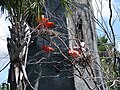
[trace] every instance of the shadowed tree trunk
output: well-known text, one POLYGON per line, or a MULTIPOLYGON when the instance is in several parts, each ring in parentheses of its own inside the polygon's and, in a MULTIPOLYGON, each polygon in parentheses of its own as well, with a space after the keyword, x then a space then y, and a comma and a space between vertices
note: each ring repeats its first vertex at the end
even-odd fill
MULTIPOLYGON (((92 63, 90 63, 90 65, 84 67, 80 65, 76 65, 76 66, 79 70, 74 69, 74 79, 68 77, 73 77, 72 75, 73 71, 72 73, 66 71, 62 72, 58 70, 54 67, 54 65, 60 69, 64 70, 65 68, 64 64, 62 63, 58 65, 59 64, 54 63, 50 64, 50 62, 54 61, 54 60, 58 62, 59 61, 63 61, 61 60, 66 59, 61 55, 52 53, 50 57, 44 60, 49 62, 47 63, 43 62, 45 63, 38 65, 33 65, 33 67, 30 65, 28 65, 28 72, 29 78, 34 84, 33 85, 35 86, 35 90, 80 90, 90 90, 90 88, 93 89, 97 90, 98 89, 105 90, 105 87, 101 69, 100 68, 100 62, 97 49, 97 45, 96 36, 95 27, 94 23, 92 19, 93 12, 92 10, 91 1, 83 0, 76 0, 72 3, 78 8, 76 9, 73 8, 73 15, 70 14, 66 17, 64 13, 66 13, 65 12, 64 8, 62 8, 59 0, 47 0, 46 3, 46 13, 43 14, 47 15, 55 22, 59 25, 57 29, 55 30, 69 35, 69 47, 74 47, 77 43, 79 46, 80 42, 84 41, 86 43, 86 47, 88 50, 86 51, 86 55, 92 63), (30 70, 31 71, 30 67, 33 69, 34 73, 29 74, 30 70), (68 30, 63 30, 65 29, 59 27, 66 27, 67 25, 68 30), (52 13, 53 16, 49 15, 52 13), (81 76, 80 74, 79 72, 81 72, 81 76), (88 56, 91 55, 91 57, 88 56), (78 39, 80 40, 75 40, 78 39), (48 9, 48 13, 47 11, 48 9), (55 18, 56 16, 56 20, 55 18)), ((33 45, 31 45, 29 54, 33 55, 33 54, 37 53, 38 48, 35 48, 37 47, 43 44, 44 43, 40 43, 43 42, 48 45, 50 44, 46 41, 41 39, 42 38, 37 38, 37 39, 33 45), (35 44, 36 47, 34 47, 35 44), (37 41, 37 45, 36 43, 37 41)), ((63 44, 60 44, 59 48, 63 49, 63 52, 65 52, 65 48, 63 44)), ((54 40, 57 44, 61 43, 59 41, 54 38, 54 40)), ((68 42, 65 41, 65 42, 68 46, 68 42)), ((68 67, 66 68, 72 68, 72 66, 68 67)))
POLYGON ((24 22, 23 20, 19 21, 20 19, 17 20, 15 16, 13 21, 12 19, 14 18, 11 18, 10 20, 12 23, 12 27, 9 27, 10 32, 11 36, 11 38, 7 38, 7 45, 10 58, 10 63, 11 61, 10 68, 8 78, 8 83, 10 83, 10 90, 23 90, 23 89, 25 86, 25 82, 28 81, 25 69, 26 67, 27 57, 28 51, 28 47, 30 40, 30 35, 31 37, 29 30, 24 33, 23 33, 26 29, 27 31, 27 26, 24 22), (13 22, 18 22, 17 24, 13 22), (24 28, 21 28, 22 27, 24 28))
MULTIPOLYGON (((39 37, 35 39, 33 44, 30 45, 29 50, 29 57, 33 57, 39 61, 41 60, 41 62, 37 64, 32 65, 28 64, 27 66, 27 70, 29 79, 33 86, 34 86, 35 90, 75 90, 74 83, 72 66, 66 64, 69 64, 65 58, 60 52, 58 48, 49 42, 44 39, 40 37, 39 37), (38 54, 36 54, 40 51, 39 46, 44 45, 48 45, 55 48, 55 52, 47 54, 47 53, 42 52, 38 54), (44 58, 43 60, 41 59, 44 58)), ((60 38, 63 40, 66 45, 66 46, 56 37, 51 38, 52 41, 54 41, 65 55, 66 55, 67 51, 68 43, 68 33, 67 29, 63 29, 66 27, 66 22, 65 11, 64 7, 62 7, 60 0, 46 0, 46 7, 45 5, 44 11, 45 17, 47 17, 57 25, 58 25, 55 29, 54 27, 54 31, 56 31, 62 34, 60 38), (64 35, 64 39, 63 37, 64 35)), ((27 90, 30 90, 30 87, 28 87, 27 90)), ((29 59, 30 61, 30 58, 29 59)))

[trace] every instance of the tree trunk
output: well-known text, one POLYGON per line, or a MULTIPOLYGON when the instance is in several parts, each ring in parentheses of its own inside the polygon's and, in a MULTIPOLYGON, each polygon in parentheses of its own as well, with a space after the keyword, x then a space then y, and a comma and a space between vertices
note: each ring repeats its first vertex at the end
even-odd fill
MULTIPOLYGON (((36 62, 37 59, 38 63, 40 60, 40 63, 34 64, 35 65, 28 64, 27 67, 28 76, 31 83, 35 89, 36 90, 75 90, 74 83, 72 66, 66 64, 69 64, 65 58, 60 52, 60 51, 66 55, 67 50, 66 50, 68 46, 68 31, 65 29, 64 29, 66 26, 66 20, 64 12, 65 11, 64 7, 62 7, 60 3, 61 3, 60 0, 46 0, 46 8, 44 8, 45 10, 45 17, 47 17, 57 25, 58 25, 57 28, 53 28, 53 30, 58 32, 62 34, 63 34, 64 38, 63 37, 59 37, 63 40, 64 44, 56 37, 46 37, 50 40, 55 41, 53 42, 57 44, 56 45, 60 48, 60 50, 54 45, 47 41, 41 37, 39 37, 35 39, 33 44, 30 45, 29 50, 29 61, 32 60, 32 62, 36 62), (39 47, 44 44, 52 47, 56 50, 55 51, 48 54, 49 53, 45 53, 42 51, 40 51, 39 47), (32 59, 30 58, 34 58, 35 60, 35 61, 32 59), (39 52, 41 53, 38 53, 39 52)), ((27 87, 27 90, 30 90, 30 87, 27 87)))
MULTIPOLYGON (((73 8, 73 15, 71 15, 65 16, 65 9, 61 7, 60 0, 46 0, 46 4, 45 13, 43 13, 47 16, 58 25, 57 29, 53 29, 55 30, 66 35, 65 37, 70 39, 69 40, 69 47, 73 48, 77 44, 79 45, 82 40, 86 43, 86 50, 85 54, 89 61, 93 61, 87 65, 80 65, 76 64, 75 66, 70 64, 71 63, 67 62, 66 63, 70 65, 66 66, 65 67, 65 61, 67 61, 65 57, 59 53, 61 51, 49 42, 40 37, 39 37, 35 39, 33 44, 30 45, 29 50, 29 59, 27 67, 28 76, 31 83, 35 89, 36 90, 84 90, 88 90, 93 89, 98 90, 96 89, 106 90, 105 87, 101 69, 100 68, 100 62, 97 49, 97 45, 95 27, 94 23, 92 19, 93 12, 92 11, 91 1, 85 0, 74 0, 73 4, 77 5, 77 10, 73 8), (38 48, 43 44, 52 46, 53 47, 57 50, 59 51, 59 52, 54 52, 49 54, 49 55, 43 52, 40 52, 38 48), (63 29, 67 26, 68 29, 63 29), (36 61, 40 63, 35 63, 36 61), (74 73, 73 75, 73 71, 74 69, 74 73), (75 39, 80 39, 78 40, 75 39), (90 57, 88 56, 91 55, 90 57), (34 65, 31 64, 33 63, 34 65)), ((60 41, 56 38, 52 39, 59 47, 66 56, 69 56, 65 53, 67 53, 65 45, 60 41)), ((66 39, 66 40, 62 38, 68 47, 68 39, 66 39)), ((30 87, 27 87, 27 90, 31 90, 30 87)), ((48 39, 51 40, 51 38, 48 39)))
POLYGON ((78 45, 79 43, 84 41, 86 45, 85 47, 89 51, 85 52, 86 57, 87 56, 91 55, 92 56, 88 58, 93 61, 91 62, 89 67, 89 65, 85 67, 79 66, 81 65, 76 65, 77 68, 78 66, 80 73, 81 71, 82 75, 80 75, 78 71, 75 70, 74 73, 75 73, 74 77, 75 85, 76 90, 90 90, 90 86, 92 90, 93 89, 98 90, 96 89, 104 90, 108 89, 106 88, 102 73, 100 62, 100 61, 97 48, 97 42, 96 37, 95 24, 92 18, 93 16, 93 10, 92 5, 90 0, 74 0, 74 4, 77 6, 77 10, 73 10, 73 14, 75 15, 69 15, 68 20, 67 18, 67 23, 69 31, 69 46, 72 47, 76 46, 76 42, 78 45), (80 40, 80 42, 77 41, 76 38, 79 38, 80 40), (86 82, 85 83, 84 78, 86 78, 86 82), (82 76, 80 77, 82 78, 78 77, 78 76, 82 76), (87 81, 88 85, 86 83, 87 81))
POLYGON ((23 19, 22 21, 23 17, 21 20, 19 18, 17 21, 16 17, 14 17, 10 19, 12 26, 13 27, 9 27, 9 29, 11 36, 10 38, 7 38, 7 46, 10 58, 10 66, 8 78, 8 83, 10 83, 10 90, 23 90, 25 87, 26 82, 28 81, 25 69, 26 67, 27 57, 28 51, 28 47, 30 40, 30 35, 27 25, 24 21, 23 19), (16 22, 18 23, 15 23, 16 22))

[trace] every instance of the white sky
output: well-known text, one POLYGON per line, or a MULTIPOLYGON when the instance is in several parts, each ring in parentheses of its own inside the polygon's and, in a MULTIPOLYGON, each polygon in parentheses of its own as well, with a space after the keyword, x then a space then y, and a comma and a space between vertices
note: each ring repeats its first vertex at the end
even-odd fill
MULTIPOLYGON (((7 50, 7 46, 6 37, 9 36, 8 25, 9 27, 10 23, 8 20, 5 20, 5 15, 1 15, 0 13, 0 70, 9 62, 8 51, 7 50)), ((10 67, 7 67, 4 71, 0 72, 0 84, 4 82, 4 81, 7 82, 4 80, 7 80, 8 72, 8 68, 10 67)))
POLYGON ((3 15, 1 15, 0 18, 0 43, 1 41, 0 46, 0 51, 2 49, 3 52, 1 53, 5 52, 6 54, 7 50, 6 44, 7 42, 6 41, 6 37, 9 35, 8 26, 9 25, 11 24, 7 21, 9 20, 5 20, 5 16, 3 15))
POLYGON ((96 18, 99 12, 100 9, 100 12, 102 7, 102 14, 104 17, 104 18, 108 17, 109 13, 109 5, 108 0, 92 0, 92 2, 94 10, 94 11, 96 18))

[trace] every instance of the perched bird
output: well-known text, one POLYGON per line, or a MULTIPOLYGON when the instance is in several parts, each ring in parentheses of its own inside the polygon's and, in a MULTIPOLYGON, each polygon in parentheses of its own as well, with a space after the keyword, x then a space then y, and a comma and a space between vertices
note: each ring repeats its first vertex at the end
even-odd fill
POLYGON ((50 28, 54 26, 54 23, 52 22, 46 22, 45 24, 47 28, 50 28))
POLYGON ((49 22, 49 20, 48 22, 49 18, 44 18, 43 15, 41 19, 38 17, 37 16, 35 20, 39 23, 39 24, 37 28, 52 28, 54 26, 54 22, 49 22))
POLYGON ((50 18, 46 18, 42 17, 41 19, 38 17, 36 17, 35 20, 39 23, 44 23, 48 21, 49 19, 50 18))
POLYGON ((39 47, 44 51, 48 53, 55 50, 54 49, 54 48, 51 47, 46 45, 43 45, 39 47))
POLYGON ((83 49, 85 46, 85 42, 80 42, 80 45, 83 49))
POLYGON ((74 58, 78 58, 80 55, 80 54, 77 50, 71 49, 70 48, 68 52, 70 56, 74 58))

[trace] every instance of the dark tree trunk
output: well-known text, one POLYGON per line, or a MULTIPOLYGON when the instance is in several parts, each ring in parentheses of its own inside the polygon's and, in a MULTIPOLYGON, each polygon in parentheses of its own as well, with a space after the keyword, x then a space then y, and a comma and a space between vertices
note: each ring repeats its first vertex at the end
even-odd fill
MULTIPOLYGON (((92 65, 91 62, 89 67, 89 65, 84 67, 80 65, 76 65, 77 69, 79 70, 74 69, 76 71, 73 71, 72 65, 65 61, 67 61, 65 57, 60 53, 56 52, 50 53, 49 55, 43 52, 39 52, 39 46, 44 44, 49 45, 50 45, 55 48, 59 51, 56 47, 47 41, 40 37, 34 39, 34 43, 29 46, 29 59, 27 67, 28 76, 31 83, 35 89, 36 90, 90 90, 89 86, 93 89, 97 90, 98 88, 102 90, 106 90, 103 78, 101 69, 100 68, 100 62, 97 49, 97 45, 95 27, 94 23, 92 19, 92 14, 93 14, 91 6, 91 1, 85 0, 74 0, 74 4, 76 5, 78 9, 73 9, 73 14, 75 15, 68 15, 68 17, 65 16, 65 9, 61 7, 60 0, 46 0, 46 4, 45 13, 43 13, 47 16, 59 26, 55 30, 62 33, 67 34, 65 37, 70 39, 68 43, 68 39, 63 39, 67 45, 67 46, 72 47, 74 47, 76 43, 81 43, 79 42, 83 40, 86 44, 86 48, 88 49, 88 52, 86 52, 86 55, 89 55, 92 51, 91 58, 88 60, 92 59, 92 65), (75 41, 76 38, 78 38, 80 41, 79 41, 75 41), (83 74, 81 76, 79 72, 78 71, 79 71, 83 74), (69 29, 64 29, 62 28, 66 27, 69 29), (65 65, 65 63, 69 64, 68 66, 65 65), (32 62, 34 65, 29 64, 32 62), (38 63, 33 63, 37 61, 38 63), (100 85, 100 87, 97 86, 100 85), (76 77, 79 76, 81 77, 76 77)), ((68 56, 66 53, 66 48, 63 43, 56 38, 54 38, 54 42, 58 45, 64 54, 68 56)), ((30 90, 30 87, 27 87, 27 90, 30 90)))
MULTIPOLYGON (((69 64, 65 58, 60 52, 58 48, 57 48, 53 45, 44 39, 40 37, 39 37, 35 39, 33 44, 30 45, 29 50, 29 60, 30 62, 30 58, 33 57, 38 61, 42 60, 41 61, 41 62, 37 64, 32 65, 28 64, 27 67, 28 76, 31 83, 34 86, 35 90, 75 90, 74 84, 73 71, 72 66, 66 64, 69 64), (42 44, 48 45, 55 48, 56 51, 52 53, 49 54, 49 55, 43 52, 41 52, 38 54, 36 54, 40 51, 39 46, 44 45, 42 44), (45 59, 41 60, 42 58, 46 58, 45 59)), ((66 54, 67 50, 67 48, 65 47, 68 46, 68 31, 66 29, 62 29, 66 27, 66 20, 64 7, 61 6, 61 4, 60 0, 46 0, 46 5, 47 11, 45 8, 45 16, 48 16, 57 26, 58 24, 57 28, 53 28, 55 29, 53 30, 64 34, 65 39, 61 37, 65 43, 67 45, 65 46, 57 37, 52 38, 52 39, 59 47, 64 54, 66 54), (53 15, 50 15, 51 14, 53 15)), ((30 90, 30 87, 27 87, 27 90, 30 90)), ((34 63, 34 60, 33 61, 34 63)))
POLYGON ((24 33, 23 33, 26 29, 27 26, 26 25, 24 22, 25 21, 18 21, 15 19, 17 21, 13 21, 11 18, 12 26, 13 27, 9 27, 10 32, 11 36, 10 38, 7 38, 7 45, 10 58, 10 66, 8 78, 8 83, 10 83, 10 90, 23 90, 23 89, 25 86, 25 84, 27 80, 26 71, 25 71, 27 59, 28 46, 30 41, 30 36, 29 38, 30 34, 29 31, 27 31, 24 33), (14 22, 19 22, 16 24, 14 24, 14 22), (24 28, 21 28, 22 27, 24 28))

